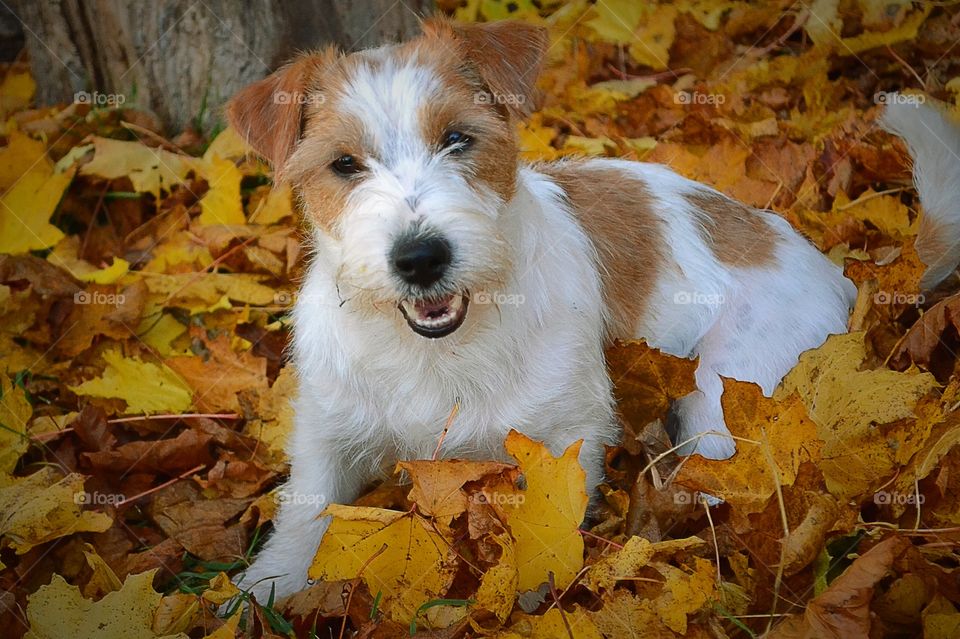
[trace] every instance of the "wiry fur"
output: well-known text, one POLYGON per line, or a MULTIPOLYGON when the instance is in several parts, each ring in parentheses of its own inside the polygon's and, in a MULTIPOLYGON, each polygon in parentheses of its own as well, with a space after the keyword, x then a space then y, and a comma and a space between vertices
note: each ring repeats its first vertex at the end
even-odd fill
POLYGON ((804 350, 820 345, 829 334, 843 332, 856 289, 835 266, 775 214, 746 207, 660 166, 614 159, 526 167, 518 159, 513 126, 537 98, 527 69, 537 69, 547 39, 533 27, 516 25, 456 26, 444 21, 426 24, 425 35, 412 42, 339 57, 328 54, 312 57, 299 89, 314 97, 301 113, 305 123, 296 144, 276 143, 261 131, 274 125, 286 136, 292 124, 264 121, 274 110, 242 101, 262 98, 274 86, 291 82, 287 75, 241 93, 229 111, 234 122, 257 132, 254 143, 278 155, 282 175, 292 183, 313 226, 315 252, 294 309, 293 354, 300 385, 290 446, 291 474, 272 538, 239 582, 264 601, 273 584, 279 597, 299 590, 327 522, 319 516, 326 503, 349 501, 398 459, 431 457, 454 403, 462 406, 440 450, 442 457, 503 458, 502 439, 512 427, 546 443, 554 453, 583 438, 581 457, 591 491, 603 477, 603 445, 616 442, 617 429, 603 349, 613 338, 641 338, 673 355, 699 358, 698 389, 675 406, 677 440, 694 439, 684 449, 720 459, 735 451, 723 422, 721 375, 758 383, 769 395, 804 350), (454 258, 442 280, 418 292, 393 273, 388 256, 397 236, 421 227, 446 237, 454 258), (469 291, 473 299, 461 327, 441 339, 426 339, 412 331, 397 308, 402 299, 469 291), (469 149, 456 153, 443 149, 438 140, 452 127, 465 131, 475 140, 469 149), (351 178, 332 173, 330 163, 344 152, 356 156, 365 169, 351 178), (477 93, 510 92, 508 104, 478 102, 477 93), (481 304, 481 292, 510 295, 508 304, 481 304))
POLYGON ((901 137, 906 144, 913 160, 913 173, 915 185, 924 207, 916 247, 921 261, 928 267, 921 281, 923 289, 931 289, 949 276, 960 263, 960 129, 957 122, 946 113, 945 108, 926 101, 925 96, 905 96, 890 93, 880 123, 885 129, 901 137))

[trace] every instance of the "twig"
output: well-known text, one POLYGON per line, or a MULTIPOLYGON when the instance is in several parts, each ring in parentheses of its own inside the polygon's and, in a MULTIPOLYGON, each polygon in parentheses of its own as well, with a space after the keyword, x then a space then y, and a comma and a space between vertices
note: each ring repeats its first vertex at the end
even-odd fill
POLYGON ((112 424, 148 420, 180 419, 183 418, 201 418, 224 419, 237 419, 241 415, 234 413, 185 413, 181 414, 168 414, 146 415, 110 419, 106 422, 112 424))
MULTIPOLYGON (((352 597, 355 590, 355 586, 351 587, 345 604, 344 615, 339 635, 339 639, 343 639, 346 623, 349 616, 349 608, 352 601, 352 597)), ((356 578, 360 578, 362 574, 369 564, 381 554, 386 551, 388 547, 387 544, 383 544, 379 550, 368 558, 361 567, 356 576, 356 578)))
POLYGON ((555 603, 567 632, 570 639, 575 639, 566 616, 565 612, 560 604, 559 598, 556 590, 555 583, 554 574, 551 570, 548 574, 548 581, 551 595, 555 603))
POLYGON ((63 434, 74 431, 73 427, 70 427, 48 432, 31 436, 30 439, 38 443, 43 443, 51 440, 63 434))
POLYGON ((178 476, 172 479, 129 498, 125 498, 117 503, 115 507, 119 508, 129 503, 160 490, 179 481, 189 475, 205 467, 205 464, 201 464, 193 468, 182 473, 178 476))
POLYGON ((606 67, 621 80, 645 80, 655 82, 671 77, 675 78, 687 73, 691 73, 693 69, 687 68, 669 69, 658 73, 643 75, 635 75, 629 74, 617 68, 608 62, 606 67))
POLYGON ((459 413, 461 402, 460 398, 456 397, 454 405, 448 417, 432 458, 432 460, 436 461, 438 457, 440 450, 452 424, 453 421, 459 413))
POLYGON ((786 542, 789 535, 789 524, 785 508, 785 503, 781 487, 779 469, 773 457, 765 429, 761 428, 762 438, 761 450, 770 468, 773 478, 784 531, 784 538, 781 544, 781 554, 775 578, 773 602, 766 630, 767 634, 771 630, 780 590, 782 583, 785 564, 786 542))
POLYGON ((700 501, 704 508, 708 521, 709 526, 711 531, 712 539, 715 551, 717 578, 717 586, 720 587, 722 583, 722 578, 720 564, 720 555, 714 522, 713 522, 709 504, 702 494, 700 497, 700 501))
POLYGON ((891 56, 911 73, 918 82, 921 88, 925 88, 926 84, 917 72, 916 70, 894 51, 890 45, 886 45, 886 49, 891 56))
POLYGON ((624 546, 595 534, 589 531, 584 530, 578 528, 577 531, 581 536, 585 536, 593 538, 603 542, 618 549, 622 549, 624 546))
POLYGON ((898 187, 877 192, 875 192, 857 199, 841 206, 836 209, 837 212, 841 212, 875 198, 880 196, 904 191, 907 187, 898 187))

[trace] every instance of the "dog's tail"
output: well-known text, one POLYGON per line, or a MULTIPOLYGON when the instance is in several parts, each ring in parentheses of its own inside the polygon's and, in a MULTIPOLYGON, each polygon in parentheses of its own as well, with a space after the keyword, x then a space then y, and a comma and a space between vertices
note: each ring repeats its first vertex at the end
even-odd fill
POLYGON ((921 95, 887 94, 889 98, 880 120, 880 126, 903 139, 913 160, 913 178, 923 209, 916 245, 919 258, 928 267, 921 280, 922 289, 932 288, 949 276, 960 263, 960 121, 951 116, 944 107, 921 95))

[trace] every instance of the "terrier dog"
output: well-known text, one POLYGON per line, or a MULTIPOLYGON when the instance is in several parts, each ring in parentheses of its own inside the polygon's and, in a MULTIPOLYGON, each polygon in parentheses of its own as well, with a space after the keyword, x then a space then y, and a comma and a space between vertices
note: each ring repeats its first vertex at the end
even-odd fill
POLYGON ((363 487, 394 460, 432 457, 454 403, 463 407, 442 443, 443 457, 498 459, 511 427, 546 443, 555 454, 582 438, 581 458, 590 491, 603 479, 603 447, 619 439, 603 347, 615 338, 640 338, 670 354, 699 358, 698 389, 675 405, 676 437, 686 451, 721 459, 734 453, 721 410, 722 375, 757 383, 769 395, 802 351, 819 346, 829 334, 844 332, 856 289, 833 264, 775 213, 753 209, 658 165, 601 158, 530 165, 520 162, 514 125, 535 109, 537 77, 548 42, 544 29, 511 21, 466 26, 434 18, 423 23, 423 35, 409 42, 344 55, 332 50, 307 54, 240 92, 227 106, 230 124, 275 168, 277 179, 291 183, 312 229, 313 256, 293 311, 293 359, 300 379, 294 430, 288 449, 292 469, 273 535, 238 584, 264 600, 274 587, 277 598, 305 588, 307 571, 328 522, 320 514, 327 503, 352 501, 363 487))

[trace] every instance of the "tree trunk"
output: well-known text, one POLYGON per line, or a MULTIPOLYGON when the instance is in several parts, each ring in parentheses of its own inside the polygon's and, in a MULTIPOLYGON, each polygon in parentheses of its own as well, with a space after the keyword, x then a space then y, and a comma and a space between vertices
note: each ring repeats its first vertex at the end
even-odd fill
POLYGON ((433 0, 198 0, 160 0, 156 2, 113 0, 19 0, 14 12, 25 26, 26 42, 38 90, 38 101, 46 104, 86 100, 97 106, 133 106, 153 111, 173 134, 192 124, 204 132, 221 118, 219 106, 237 90, 265 75, 299 50, 336 43, 348 51, 408 37, 418 31, 418 16, 431 11, 433 0))

